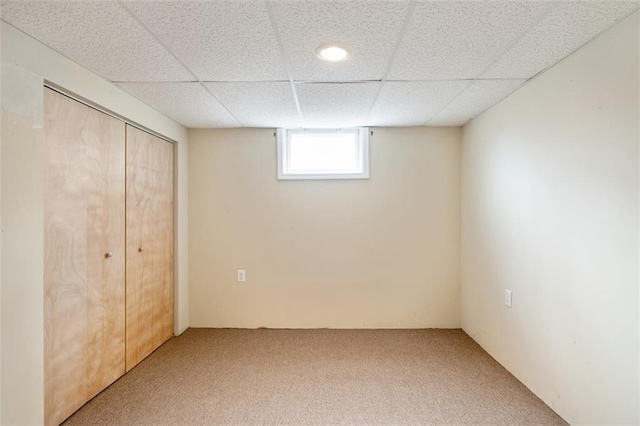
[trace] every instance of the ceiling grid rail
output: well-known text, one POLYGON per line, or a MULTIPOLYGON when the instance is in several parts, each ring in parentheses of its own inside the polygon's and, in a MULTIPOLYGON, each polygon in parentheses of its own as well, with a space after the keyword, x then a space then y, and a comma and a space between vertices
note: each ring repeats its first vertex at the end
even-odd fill
POLYGON ((295 83, 291 71, 291 69, 277 25, 273 11, 273 8, 270 0, 265 0, 265 5, 276 40, 287 75, 298 114, 300 121, 300 125, 304 128, 304 120, 295 83))
POLYGON ((135 0, 80 2, 1 0, 2 22, 108 81, 173 120, 189 128, 285 127, 420 126, 462 126, 567 57, 640 8, 638 0, 597 0, 568 2, 564 0, 527 1, 497 0, 493 1, 353 0, 224 0, 189 2, 139 2, 135 0), (344 43, 350 50, 343 65, 320 61, 319 47, 331 43, 344 43))
POLYGON ((423 125, 426 126, 440 114, 444 111, 466 91, 476 81, 480 80, 483 75, 496 63, 523 40, 524 37, 533 29, 546 19, 553 10, 558 7, 558 3, 551 3, 545 10, 537 20, 527 27, 510 43, 480 72, 476 78, 470 79, 468 84, 443 106, 441 109, 426 120, 423 125))
POLYGON ((238 118, 202 81, 159 37, 128 7, 124 4, 122 0, 117 0, 117 2, 140 26, 157 42, 179 63, 190 73, 200 86, 214 98, 228 113, 241 127, 246 127, 238 118))
POLYGON ((378 100, 380 94, 389 74, 407 29, 412 19, 416 4, 416 0, 409 0, 408 5, 408 9, 405 18, 398 34, 398 38, 397 39, 386 67, 368 112, 366 118, 367 124, 378 100))

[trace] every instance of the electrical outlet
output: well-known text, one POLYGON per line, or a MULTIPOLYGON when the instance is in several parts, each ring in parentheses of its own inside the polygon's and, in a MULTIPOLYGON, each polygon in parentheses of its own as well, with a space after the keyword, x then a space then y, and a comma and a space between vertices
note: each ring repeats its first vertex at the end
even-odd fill
POLYGON ((244 270, 237 270, 237 281, 240 282, 246 282, 246 271, 244 270))
POLYGON ((509 307, 510 309, 512 306, 512 291, 508 289, 506 289, 505 292, 505 305, 509 307))

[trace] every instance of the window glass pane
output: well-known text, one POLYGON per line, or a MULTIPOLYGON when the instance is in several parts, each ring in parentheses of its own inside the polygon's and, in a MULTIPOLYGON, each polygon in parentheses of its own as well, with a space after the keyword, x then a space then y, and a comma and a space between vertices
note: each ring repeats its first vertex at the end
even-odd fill
POLYGON ((295 180, 310 179, 369 179, 369 132, 368 128, 332 129, 277 129, 277 140, 278 180, 291 179, 295 180))
POLYGON ((291 133, 289 149, 289 173, 351 173, 360 171, 361 167, 359 159, 358 140, 356 132, 340 133, 291 133))

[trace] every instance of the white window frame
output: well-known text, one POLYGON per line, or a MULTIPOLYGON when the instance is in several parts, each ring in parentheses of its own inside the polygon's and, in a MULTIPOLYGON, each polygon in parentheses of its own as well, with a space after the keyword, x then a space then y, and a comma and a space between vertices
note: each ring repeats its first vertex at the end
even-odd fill
POLYGON ((278 180, 296 180, 319 179, 369 179, 369 128, 365 127, 358 127, 356 128, 332 129, 295 129, 277 128, 277 158, 278 180), (324 134, 347 133, 355 133, 357 137, 358 148, 358 152, 360 159, 361 171, 354 173, 322 173, 318 174, 304 173, 293 173, 288 169, 290 146, 290 138, 292 134, 299 134, 301 133, 324 134))

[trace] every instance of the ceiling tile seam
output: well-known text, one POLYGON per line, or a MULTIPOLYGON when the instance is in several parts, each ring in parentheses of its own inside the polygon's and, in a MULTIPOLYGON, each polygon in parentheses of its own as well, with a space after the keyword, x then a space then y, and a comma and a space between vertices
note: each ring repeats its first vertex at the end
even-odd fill
POLYGON ((265 0, 265 6, 276 40, 289 82, 301 125, 304 125, 304 121, 301 107, 289 63, 278 28, 273 11, 271 1, 269 0, 265 0))
MULTIPOLYGON (((523 80, 527 78, 461 78, 459 79, 406 79, 402 80, 394 79, 387 79, 383 82, 396 83, 443 83, 458 82, 481 81, 510 81, 523 80)), ((328 84, 340 85, 341 84, 353 84, 376 83, 381 83, 383 81, 379 79, 372 79, 368 80, 294 80, 293 83, 299 85, 328 84)), ((236 83, 233 81, 226 81, 223 83, 236 83)))
MULTIPOLYGON (((531 80, 529 79, 512 79, 514 80, 518 80, 523 82, 513 90, 495 102, 491 103, 486 109, 482 112, 487 111, 500 103, 508 97, 513 93, 521 88, 531 80)), ((446 109, 446 107, 462 94, 462 91, 453 99, 440 111, 429 119, 428 121, 435 119, 441 113, 446 109)), ((472 119, 473 119, 483 113, 481 112, 467 119, 463 125, 472 119)), ((471 82, 484 81, 482 80, 474 80, 471 82)), ((467 89, 467 85, 463 91, 467 89)))
POLYGON ((198 83, 198 80, 163 80, 147 81, 141 80, 143 81, 137 80, 112 80, 111 82, 115 84, 156 84, 179 83, 198 83))
POLYGON ((246 127, 215 94, 208 89, 199 78, 155 33, 131 10, 124 4, 122 0, 117 0, 118 5, 124 9, 146 32, 180 64, 194 77, 197 81, 229 114, 241 127, 246 127))
POLYGON ((468 118, 463 125, 464 125, 471 120, 474 119, 484 112, 489 110, 495 106, 499 104, 507 98, 513 93, 518 90, 525 84, 530 80, 526 80, 522 79, 520 80, 524 80, 523 83, 510 92, 505 95, 495 102, 491 103, 488 107, 484 109, 484 111, 474 115, 473 116, 468 118))
POLYGON ((519 80, 527 79, 523 85, 537 78, 541 75, 545 73, 550 69, 563 62, 583 47, 587 45, 593 41, 601 35, 606 31, 611 28, 638 11, 640 8, 640 0, 636 0, 637 7, 628 14, 618 19, 609 26, 603 29, 588 40, 586 42, 570 52, 554 63, 550 65, 539 71, 532 76, 518 79, 519 80))
POLYGON ((381 80, 351 80, 329 81, 325 81, 301 80, 297 80, 292 83, 296 85, 347 85, 362 84, 381 83, 381 80))
MULTIPOLYGON (((513 93, 517 91, 530 81, 529 80, 525 80, 523 79, 522 83, 516 87, 504 96, 500 97, 497 101, 490 104, 491 105, 484 110, 486 111, 490 109, 499 104, 506 99, 513 93)), ((479 113, 469 119, 469 120, 474 118, 481 114, 482 113, 479 113)))
POLYGON ((238 124, 242 127, 248 127, 242 123, 240 119, 223 103, 217 95, 205 85, 202 81, 198 81, 199 84, 221 105, 238 124))
MULTIPOLYGON (((117 84, 155 84, 178 83, 197 83, 201 82, 205 84, 240 84, 281 83, 292 83, 288 80, 203 80, 199 81, 195 80, 163 80, 151 81, 129 80, 112 80, 111 82, 117 84)), ((437 79, 409 79, 405 80, 391 79, 384 80, 385 82, 396 83, 445 83, 467 81, 503 81, 526 80, 526 76, 519 78, 485 78, 437 79)), ((379 79, 371 79, 367 80, 293 80, 293 84, 333 84, 337 85, 344 84, 354 84, 379 83, 383 81, 379 79)), ((544 70, 535 74, 534 77, 545 71, 544 70)))
POLYGON ((382 79, 378 84, 378 86, 374 95, 371 101, 371 103, 366 115, 365 119, 365 123, 368 124, 370 123, 370 117, 378 100, 380 94, 385 83, 382 79))
MULTIPOLYGON (((517 37, 510 43, 506 46, 504 50, 479 73, 476 79, 481 79, 482 75, 485 73, 495 64, 509 52, 514 48, 535 28, 541 24, 561 3, 559 2, 552 2, 544 11, 539 18, 530 25, 517 37)), ((524 78, 530 78, 530 76, 524 78)))
MULTIPOLYGON (((156 84, 179 83, 185 83, 224 84, 237 84, 284 83, 288 84, 292 82, 288 80, 191 80, 163 80, 151 81, 129 80, 110 80, 115 84, 156 84)), ((454 79, 410 79, 406 80, 388 79, 384 82, 395 83, 444 83, 468 81, 503 81, 526 80, 527 78, 482 78, 472 79, 468 78, 454 79)), ((372 79, 368 80, 293 80, 293 84, 300 85, 304 84, 308 85, 317 84, 332 84, 336 85, 347 84, 355 84, 378 83, 383 81, 379 79, 372 79)))
POLYGON ((410 22, 411 22, 416 5, 416 0, 408 0, 408 9, 401 27, 399 31, 397 39, 390 56, 386 67, 384 71, 378 87, 366 117, 366 122, 368 123, 371 115, 379 98, 381 92, 392 67, 394 61, 397 55, 398 51, 410 22))
POLYGON ((197 83, 201 82, 206 84, 209 83, 217 84, 250 83, 289 83, 289 80, 200 80, 202 81, 194 80, 162 80, 150 81, 128 80, 113 80, 112 83, 127 83, 144 84, 148 83, 151 84, 158 83, 162 84, 171 83, 197 83))
MULTIPOLYGON (((438 111, 425 121, 424 125, 427 126, 433 119, 438 117, 450 105, 465 91, 476 81, 489 80, 480 77, 492 66, 503 57, 519 43, 523 40, 525 36, 529 33, 545 19, 549 16, 552 11, 559 6, 560 3, 553 3, 545 9, 545 10, 537 20, 526 28, 523 32, 510 43, 507 46, 501 53, 480 72, 476 78, 472 79, 470 83, 468 84, 455 96, 438 111)), ((510 80, 523 80, 521 79, 507 79, 510 80)))
POLYGON ((122 86, 122 83, 118 83, 112 82, 112 83, 116 84, 118 88, 123 91, 128 95, 132 97, 143 104, 157 112, 161 115, 170 119, 188 129, 189 127, 179 122, 178 119, 167 113, 160 110, 153 106, 148 104, 147 102, 142 99, 137 95, 126 89, 126 87, 122 86))
POLYGON ((123 87, 118 82, 109 80, 100 75, 97 74, 92 70, 70 58, 52 47, 39 40, 12 24, 1 18, 0 21, 8 25, 40 44, 44 45, 66 59, 70 62, 75 64, 95 75, 100 79, 104 81, 109 84, 113 85, 123 91, 128 95, 162 115, 172 120, 177 122, 176 119, 171 117, 167 114, 150 105, 146 102, 141 99, 137 96, 128 91, 123 87))
POLYGON ((431 121, 444 111, 445 111, 448 106, 450 105, 466 91, 475 81, 475 80, 471 79, 473 80, 469 80, 467 84, 454 96, 439 110, 426 119, 426 120, 423 125, 423 126, 427 126, 431 121))
POLYGON ((18 31, 27 37, 33 40, 38 44, 43 45, 55 52, 62 57, 84 69, 95 75, 102 80, 111 84, 116 84, 116 82, 109 79, 101 75, 97 74, 97 72, 80 63, 64 54, 58 50, 38 39, 23 30, 12 23, 9 22, 2 18, 0 18, 0 21, 4 23, 18 31))
POLYGON ((398 53, 398 51, 403 40, 407 29, 413 17, 414 12, 416 5, 416 0, 409 0, 408 5, 408 9, 405 18, 398 34, 398 36, 387 65, 382 77, 382 81, 385 82, 391 70, 394 61, 398 53))
POLYGON ((401 83, 445 83, 458 82, 481 81, 506 81, 523 80, 526 78, 463 78, 459 79, 433 79, 401 80, 386 80, 386 82, 401 83))

